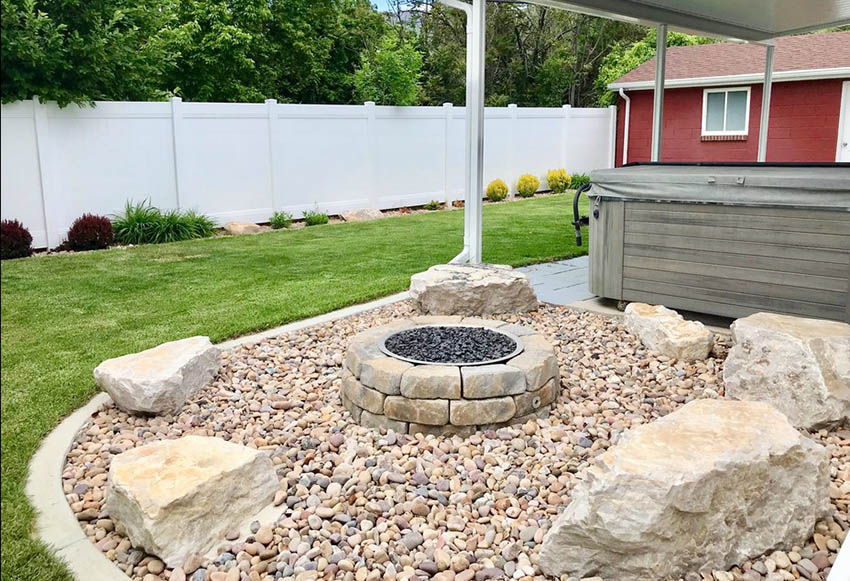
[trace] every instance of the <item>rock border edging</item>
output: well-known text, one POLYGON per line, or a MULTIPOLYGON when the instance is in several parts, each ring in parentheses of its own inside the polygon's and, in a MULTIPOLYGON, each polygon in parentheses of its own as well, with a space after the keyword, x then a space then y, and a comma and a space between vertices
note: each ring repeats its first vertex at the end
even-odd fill
MULTIPOLYGON (((35 510, 34 533, 68 568, 73 576, 80 581, 133 581, 95 547, 84 533, 66 500, 62 485, 62 474, 67 456, 79 431, 84 427, 92 415, 110 403, 111 399, 108 394, 102 392, 95 395, 84 405, 76 410, 58 424, 42 441, 29 463, 25 492, 29 502, 35 510)), ((216 344, 220 349, 231 349, 236 346, 357 314, 409 298, 409 292, 403 292, 352 306, 216 344)), ((254 517, 261 519, 271 517, 270 506, 254 517)))

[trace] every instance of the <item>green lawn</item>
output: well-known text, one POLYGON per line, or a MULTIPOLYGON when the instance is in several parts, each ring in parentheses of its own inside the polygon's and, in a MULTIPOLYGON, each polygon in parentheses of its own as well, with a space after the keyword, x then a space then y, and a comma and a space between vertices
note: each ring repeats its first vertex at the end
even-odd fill
MULTIPOLYGON (((2 571, 4 579, 28 580, 69 579, 68 573, 42 544, 31 539, 33 513, 24 496, 27 464, 42 438, 65 416, 83 404, 95 393, 91 370, 102 360, 187 336, 207 335, 216 341, 297 320, 406 289, 410 275, 451 259, 462 247, 463 211, 445 211, 358 223, 349 223, 234 238, 221 238, 8 261, 2 263, 2 571)), ((585 254, 587 249, 575 246, 570 195, 484 206, 484 261, 520 265, 585 254)))

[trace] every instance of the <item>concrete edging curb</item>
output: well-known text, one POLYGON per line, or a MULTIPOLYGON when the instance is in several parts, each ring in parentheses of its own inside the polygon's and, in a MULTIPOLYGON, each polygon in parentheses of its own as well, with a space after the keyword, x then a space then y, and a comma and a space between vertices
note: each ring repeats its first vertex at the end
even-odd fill
MULTIPOLYGON (((35 533, 68 567, 76 579, 83 581, 131 581, 129 577, 99 551, 83 532, 65 497, 61 482, 66 457, 78 433, 86 424, 93 414, 112 402, 107 393, 98 393, 86 404, 72 413, 47 435, 30 461, 25 491, 29 501, 36 511, 35 533)), ((221 349, 230 349, 241 345, 357 314, 407 299, 410 293, 403 292, 365 303, 348 307, 253 334, 218 343, 221 349)))

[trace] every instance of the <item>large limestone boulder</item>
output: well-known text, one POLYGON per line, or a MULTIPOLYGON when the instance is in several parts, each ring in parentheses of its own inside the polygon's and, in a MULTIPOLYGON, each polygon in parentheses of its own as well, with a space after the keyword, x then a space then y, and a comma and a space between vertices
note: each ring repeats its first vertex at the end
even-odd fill
POLYGON ((118 532, 126 535, 133 545, 159 557, 170 567, 180 566, 191 553, 204 554, 224 539, 225 531, 238 527, 272 501, 279 484, 271 460, 265 453, 214 437, 186 436, 179 439, 160 441, 121 453, 112 460, 108 478, 106 509, 118 532))
POLYGON ((572 493, 572 500, 545 537, 538 564, 549 575, 571 574, 577 577, 596 575, 617 581, 677 579, 687 571, 725 569, 771 549, 801 545, 811 535, 816 521, 829 510, 829 465, 827 449, 799 433, 779 411, 765 403, 718 400, 695 400, 670 415, 628 432, 620 443, 601 455, 572 493))
POLYGON ((422 313, 434 315, 483 315, 520 312, 535 310, 538 304, 536 296, 526 275, 504 265, 456 265, 446 264, 433 266, 424 272, 413 275, 411 279, 410 293, 422 313))
POLYGON ((270 231, 269 227, 247 222, 231 221, 222 225, 225 232, 231 235, 237 235, 256 234, 270 231))
POLYGON ((758 313, 735 321, 731 327, 734 344, 723 367, 727 398, 769 402, 785 414, 796 427, 815 429, 850 421, 850 325, 841 322, 811 319, 768 313, 758 313))
POLYGON ((374 208, 368 208, 364 209, 360 209, 343 212, 341 216, 345 222, 358 222, 375 220, 383 217, 383 214, 381 210, 374 208))
POLYGON ((210 341, 208 337, 198 336, 166 343, 141 352, 107 360, 95 367, 94 376, 97 386, 110 395, 118 407, 128 412, 155 414, 177 412, 188 397, 209 383, 220 367, 219 351, 210 341))
POLYGON ((699 360, 707 358, 713 346, 713 334, 699 322, 686 320, 677 312, 662 305, 655 306, 644 303, 631 303, 626 307, 624 320, 626 329, 639 338, 644 346, 665 356, 681 360, 699 360))

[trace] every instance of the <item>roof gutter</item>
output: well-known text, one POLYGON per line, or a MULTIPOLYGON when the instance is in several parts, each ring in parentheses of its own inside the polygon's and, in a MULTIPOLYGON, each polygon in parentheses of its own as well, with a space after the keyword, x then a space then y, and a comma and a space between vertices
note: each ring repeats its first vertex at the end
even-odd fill
MULTIPOLYGON (((699 87, 762 83, 764 79, 763 73, 745 73, 747 74, 671 79, 665 79, 665 88, 699 87)), ((850 78, 850 66, 824 69, 810 69, 773 72, 772 83, 808 80, 839 78, 850 78)), ((606 86, 611 90, 646 90, 654 88, 654 81, 613 82, 606 86)))

